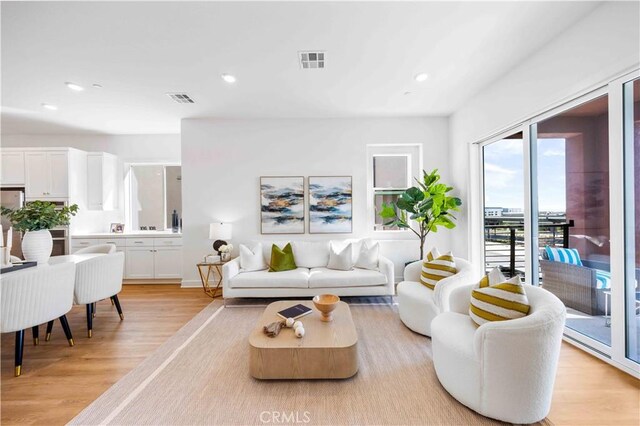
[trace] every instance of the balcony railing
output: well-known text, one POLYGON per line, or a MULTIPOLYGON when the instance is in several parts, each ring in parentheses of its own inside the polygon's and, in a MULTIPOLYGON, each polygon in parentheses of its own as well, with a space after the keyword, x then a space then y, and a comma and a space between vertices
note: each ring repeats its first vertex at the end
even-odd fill
MULTIPOLYGON (((525 256, 525 237, 523 220, 491 217, 485 219, 485 264, 487 272, 497 266, 509 277, 519 274, 524 276, 525 256)), ((574 227, 574 220, 559 222, 547 221, 539 223, 539 243, 541 248, 546 245, 567 248, 569 244, 569 228, 574 227)))

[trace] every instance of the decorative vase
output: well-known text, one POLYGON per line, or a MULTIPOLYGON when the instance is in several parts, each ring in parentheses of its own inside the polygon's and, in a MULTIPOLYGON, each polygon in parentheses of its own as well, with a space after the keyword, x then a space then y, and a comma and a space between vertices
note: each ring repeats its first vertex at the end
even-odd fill
POLYGON ((26 261, 35 261, 39 264, 47 263, 51 255, 53 246, 52 236, 49 230, 40 230, 36 231, 27 231, 24 236, 22 242, 22 249, 24 257, 26 261))
POLYGON ((227 252, 223 252, 222 254, 221 252, 221 260, 222 262, 226 262, 226 261, 230 260, 230 258, 231 254, 227 252))

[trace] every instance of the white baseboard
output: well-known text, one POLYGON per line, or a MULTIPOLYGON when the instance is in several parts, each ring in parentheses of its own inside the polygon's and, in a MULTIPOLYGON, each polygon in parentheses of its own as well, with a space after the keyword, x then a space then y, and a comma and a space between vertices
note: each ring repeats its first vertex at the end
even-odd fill
POLYGON ((201 288, 202 286, 202 284, 200 280, 182 280, 181 284, 181 288, 201 288))

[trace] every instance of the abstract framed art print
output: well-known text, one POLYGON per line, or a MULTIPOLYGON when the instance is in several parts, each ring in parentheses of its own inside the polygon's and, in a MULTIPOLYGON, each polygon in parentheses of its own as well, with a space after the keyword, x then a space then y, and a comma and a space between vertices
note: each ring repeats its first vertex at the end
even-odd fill
POLYGON ((305 207, 304 184, 304 177, 294 177, 266 176, 260 178, 261 218, 261 234, 304 234, 305 230, 305 207))
POLYGON ((308 178, 309 190, 309 233, 352 233, 352 176, 311 176, 308 178))

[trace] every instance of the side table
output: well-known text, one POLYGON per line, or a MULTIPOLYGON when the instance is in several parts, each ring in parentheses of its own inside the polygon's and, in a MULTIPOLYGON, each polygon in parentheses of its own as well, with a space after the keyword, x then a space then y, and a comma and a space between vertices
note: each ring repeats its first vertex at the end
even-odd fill
POLYGON ((227 261, 223 262, 208 263, 202 262, 197 264, 198 271, 205 294, 215 299, 217 297, 223 297, 221 285, 223 276, 222 271, 222 267, 227 261), (208 280, 217 274, 218 279, 215 287, 210 284, 208 280))

